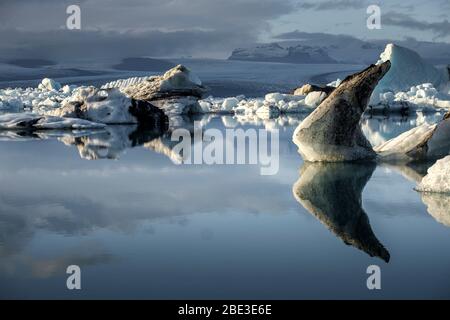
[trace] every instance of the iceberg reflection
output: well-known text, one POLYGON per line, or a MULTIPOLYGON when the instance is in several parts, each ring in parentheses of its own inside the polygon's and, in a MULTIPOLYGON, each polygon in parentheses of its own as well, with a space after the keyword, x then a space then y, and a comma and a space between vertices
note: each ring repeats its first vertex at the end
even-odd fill
MULTIPOLYGON (((450 207, 450 195, 443 193, 437 193, 421 192, 420 194, 422 202, 427 208, 427 212, 438 222, 450 228, 450 212, 448 208, 450 207)), ((435 162, 427 161, 429 162, 414 162, 405 164, 403 163, 387 163, 383 164, 384 167, 395 170, 407 179, 417 184, 419 184, 427 173, 427 171, 435 162)))
POLYGON ((378 257, 389 263, 390 255, 388 251, 376 237, 371 228, 367 215, 362 207, 361 195, 377 164, 369 162, 361 164, 357 163, 305 163, 301 169, 299 178, 293 187, 293 195, 302 206, 323 223, 326 227, 347 244, 355 247, 372 256, 378 257))

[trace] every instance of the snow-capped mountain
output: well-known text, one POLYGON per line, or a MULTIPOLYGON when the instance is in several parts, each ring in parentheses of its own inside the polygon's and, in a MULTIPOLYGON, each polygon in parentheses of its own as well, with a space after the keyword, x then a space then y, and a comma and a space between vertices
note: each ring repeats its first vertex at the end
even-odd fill
POLYGON ((279 37, 277 42, 266 44, 259 44, 234 50, 229 58, 231 60, 262 61, 284 62, 295 63, 333 63, 358 64, 368 64, 375 63, 387 44, 393 42, 401 46, 415 51, 427 61, 432 64, 450 64, 450 43, 445 43, 420 41, 413 39, 408 39, 395 41, 389 40, 363 40, 347 35, 337 35, 318 33, 293 32, 279 37))
POLYGON ((299 45, 284 47, 277 43, 270 43, 256 46, 255 47, 235 49, 229 58, 229 60, 259 61, 268 62, 302 63, 337 63, 334 59, 330 58, 326 52, 322 48, 318 47, 299 45))

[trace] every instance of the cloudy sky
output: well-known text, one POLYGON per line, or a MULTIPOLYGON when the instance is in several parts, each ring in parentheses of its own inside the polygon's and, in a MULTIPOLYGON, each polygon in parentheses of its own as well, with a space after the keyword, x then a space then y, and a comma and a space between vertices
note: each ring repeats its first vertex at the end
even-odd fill
POLYGON ((232 49, 254 43, 272 41, 277 35, 294 31, 317 33, 345 34, 364 39, 402 39, 406 37, 435 42, 450 42, 450 0, 334 0, 193 0, 83 0, 79 1, 69 0, 0 0, 0 58, 24 57, 50 58, 55 59, 88 56, 95 58, 104 57, 117 58, 131 56, 165 56, 227 57, 232 49), (66 30, 66 7, 71 4, 78 4, 81 9, 81 30, 66 30), (367 8, 371 3, 381 6, 382 30, 369 30, 366 26, 367 8))

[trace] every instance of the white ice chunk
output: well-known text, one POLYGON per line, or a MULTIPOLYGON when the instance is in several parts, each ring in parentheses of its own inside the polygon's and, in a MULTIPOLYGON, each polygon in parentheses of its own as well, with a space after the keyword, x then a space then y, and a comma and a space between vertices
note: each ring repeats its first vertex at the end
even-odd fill
POLYGON ((315 91, 308 93, 308 94, 305 99, 305 103, 307 106, 315 108, 316 107, 325 99, 327 95, 325 92, 319 91, 315 91))
POLYGON ((449 193, 450 193, 450 155, 444 158, 437 161, 433 166, 428 169, 428 174, 423 178, 421 183, 418 185, 417 190, 424 192, 449 193))
POLYGON ((280 115, 280 111, 279 108, 276 107, 271 105, 259 107, 256 111, 256 115, 261 118, 264 119, 269 119, 274 117, 278 117, 280 115))
POLYGON ((49 90, 49 91, 53 90, 58 91, 60 88, 61 90, 61 84, 54 80, 49 78, 45 78, 41 81, 40 86, 40 88, 44 90, 49 90))
POLYGON ((238 99, 233 97, 234 98, 228 98, 224 99, 224 100, 222 104, 222 110, 226 111, 230 111, 238 105, 239 101, 238 99))
POLYGON ((270 93, 265 95, 265 101, 267 101, 273 103, 277 103, 282 100, 284 99, 284 95, 280 93, 270 93))

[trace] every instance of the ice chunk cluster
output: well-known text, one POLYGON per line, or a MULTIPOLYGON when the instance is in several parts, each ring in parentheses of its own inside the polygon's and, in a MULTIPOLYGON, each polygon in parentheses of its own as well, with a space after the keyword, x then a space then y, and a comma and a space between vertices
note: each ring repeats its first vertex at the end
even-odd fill
POLYGON ((37 112, 41 110, 47 110, 60 107, 63 100, 70 97, 76 86, 70 85, 60 86, 62 85, 52 79, 44 78, 37 88, 14 88, 0 89, 0 111, 15 112, 19 112, 25 110, 33 110, 37 112))
POLYGON ((450 95, 444 90, 439 91, 434 87, 432 83, 426 83, 413 86, 411 86, 409 90, 396 92, 390 91, 380 93, 379 98, 379 104, 368 106, 373 111, 423 111, 427 112, 432 111, 436 111, 436 109, 450 109, 450 95))
MULTIPOLYGON (((294 95, 275 92, 267 94, 262 98, 247 98, 242 95, 234 97, 217 98, 211 96, 202 100, 192 99, 188 96, 175 99, 170 98, 152 101, 152 103, 170 115, 184 114, 188 111, 192 113, 244 114, 258 114, 263 117, 273 117, 282 113, 290 113, 309 112, 319 105, 326 96, 324 92, 312 92, 307 95, 294 95)), ((30 88, 0 89, 0 111, 9 112, 31 111, 38 114, 55 115, 57 110, 69 102, 82 101, 95 88, 91 86, 78 86, 68 85, 62 86, 55 81, 47 78, 41 82, 37 88, 30 88)), ((141 77, 114 81, 103 85, 102 89, 107 90, 126 87, 131 84, 135 84, 153 77, 141 77)), ((198 82, 195 78, 191 80, 198 82)))
POLYGON ((418 185, 417 189, 418 191, 427 192, 446 193, 450 193, 450 156, 449 156, 437 161, 433 166, 428 169, 428 174, 423 178, 421 183, 418 185))
POLYGON ((264 98, 247 98, 242 95, 234 97, 222 98, 215 98, 211 96, 205 99, 199 101, 202 113, 227 113, 243 115, 248 114, 256 114, 264 118, 278 116, 279 114, 290 113, 310 112, 321 103, 326 96, 325 92, 312 92, 307 95, 294 95, 275 92, 273 93, 266 94, 264 98))

